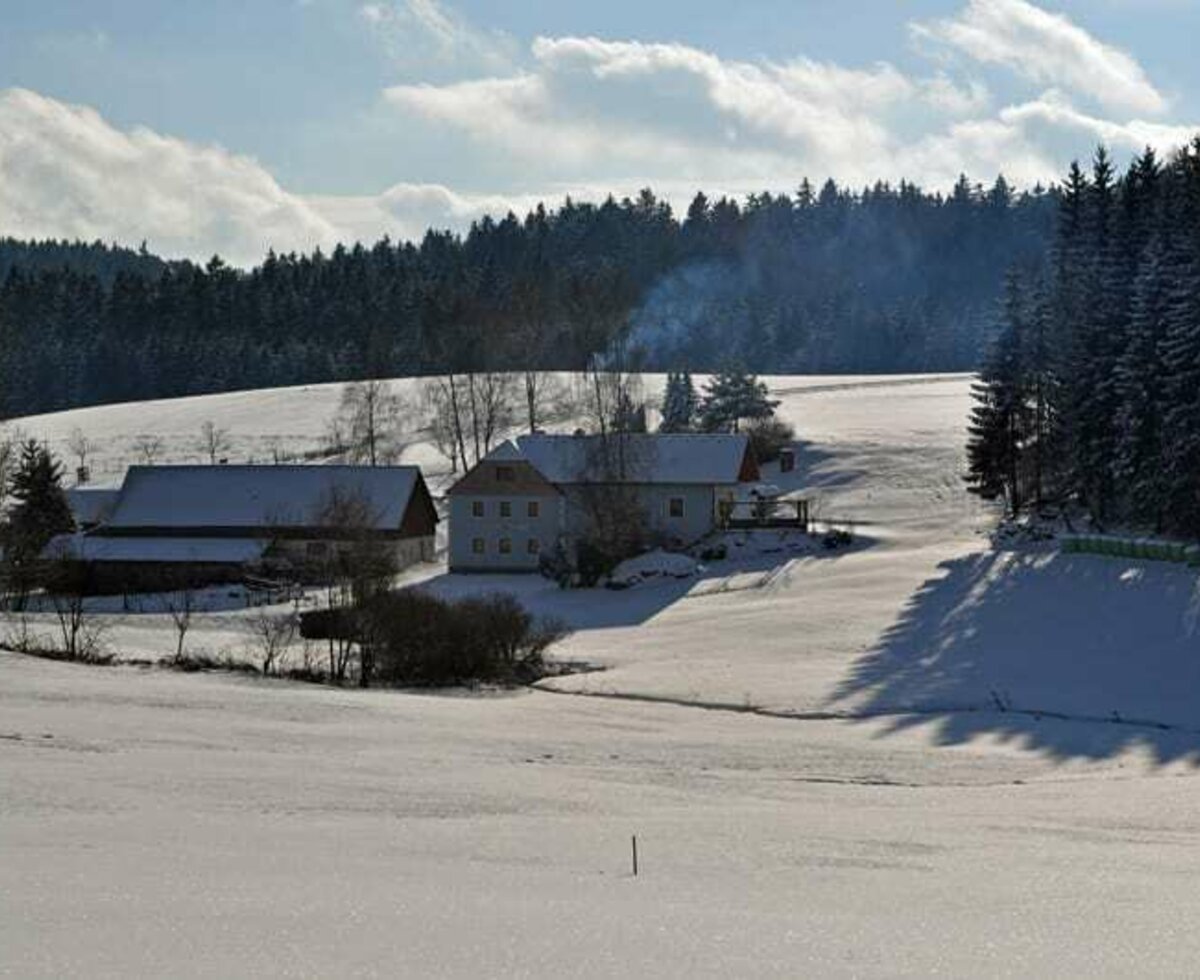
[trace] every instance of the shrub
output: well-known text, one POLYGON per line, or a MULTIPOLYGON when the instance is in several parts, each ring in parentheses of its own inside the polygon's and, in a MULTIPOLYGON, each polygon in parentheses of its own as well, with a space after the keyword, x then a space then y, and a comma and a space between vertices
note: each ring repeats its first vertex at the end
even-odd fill
POLYGON ((574 571, 571 561, 562 542, 558 541, 550 553, 542 555, 539 561, 539 572, 542 576, 555 582, 563 589, 568 588, 571 583, 574 571))
POLYGON ((580 584, 586 588, 594 587, 603 577, 611 573, 622 559, 588 539, 581 539, 576 546, 576 561, 580 584))
POLYGON ((527 683, 543 674, 545 649, 567 635, 566 627, 554 620, 535 619, 512 595, 500 594, 449 602, 417 590, 405 590, 378 598, 367 611, 363 644, 371 649, 367 661, 373 665, 373 676, 384 683, 413 686, 442 686, 482 681, 527 683))
POLYGON ((746 427, 745 431, 749 438, 751 448, 758 463, 770 462, 779 458, 781 451, 791 445, 795 439, 795 433, 792 426, 777 418, 766 418, 753 421, 746 427))
POLYGON ((243 660, 236 659, 228 652, 216 656, 202 651, 200 652, 186 652, 180 656, 161 661, 157 664, 162 667, 188 673, 207 671, 226 671, 251 674, 259 674, 258 666, 243 660))

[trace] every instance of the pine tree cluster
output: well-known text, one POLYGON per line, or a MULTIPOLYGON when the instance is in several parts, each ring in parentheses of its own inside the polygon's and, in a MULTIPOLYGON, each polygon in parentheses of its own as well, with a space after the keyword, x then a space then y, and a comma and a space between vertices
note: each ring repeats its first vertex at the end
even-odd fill
POLYGON ((710 433, 739 431, 743 422, 761 422, 771 419, 780 402, 769 398, 767 385, 754 375, 740 369, 732 368, 716 373, 706 382, 702 396, 697 394, 690 372, 669 373, 662 403, 659 431, 666 433, 706 432, 710 433))
POLYGON ((1009 277, 1001 329, 980 374, 968 445, 970 484, 985 498, 1004 498, 1011 513, 1047 502, 1080 504, 1100 526, 1119 525, 1200 536, 1200 143, 1199 139, 1164 164, 1149 149, 1118 177, 1105 150, 1099 150, 1089 174, 1074 164, 1062 190, 1058 231, 1047 269, 1014 271, 1009 277))
POLYGON ((949 196, 880 184, 855 194, 830 182, 818 191, 805 181, 794 194, 755 194, 742 203, 697 195, 682 221, 648 190, 633 199, 536 208, 523 218, 481 219, 464 235, 430 231, 420 243, 339 246, 330 253, 270 255, 252 271, 232 269, 217 258, 203 266, 99 244, 0 241, 0 414, 19 415, 89 404, 356 378, 506 369, 578 370, 632 326, 659 327, 653 299, 665 284, 687 271, 689 328, 645 366, 713 370, 733 359, 770 373, 950 370, 976 367, 1006 264, 1041 255, 1052 236, 1057 190, 1014 194, 1002 179, 987 191, 963 179, 949 196))

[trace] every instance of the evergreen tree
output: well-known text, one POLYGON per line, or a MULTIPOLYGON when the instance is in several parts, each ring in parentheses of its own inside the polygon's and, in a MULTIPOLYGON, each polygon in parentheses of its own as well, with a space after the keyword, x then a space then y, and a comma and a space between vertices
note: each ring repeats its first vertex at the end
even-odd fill
POLYGON ((14 542, 39 552, 54 535, 74 531, 74 522, 62 484, 62 467, 46 446, 31 438, 21 445, 19 458, 10 480, 9 494, 15 502, 8 518, 14 542))
POLYGON ((690 372, 668 373, 667 382, 663 400, 660 431, 666 433, 692 432, 698 407, 698 399, 690 372))
POLYGON ((1170 524, 1174 529, 1200 536, 1200 261, 1190 256, 1170 277, 1166 333, 1163 343, 1164 381, 1163 455, 1157 463, 1162 467, 1166 483, 1164 496, 1170 524))
POLYGON ((611 421, 611 432, 616 433, 645 433, 647 429, 646 408, 645 404, 641 402, 635 402, 629 391, 622 388, 618 393, 611 421))
POLYGON ((969 441, 970 483, 983 496, 1008 498, 1012 510, 1019 511, 1031 483, 1035 497, 1039 486, 1060 503, 1080 502, 1094 520, 1200 536, 1200 138, 1164 165, 1148 150, 1118 180, 1104 151, 1098 153, 1090 178, 1073 164, 1060 198, 1060 219, 1052 255, 1053 275, 1044 288, 1010 281, 1004 328, 987 360, 977 391, 969 441))
POLYGON ((433 231, 418 242, 344 246, 303 255, 268 253, 257 269, 237 270, 222 262, 167 262, 140 251, 69 242, 0 242, 0 385, 10 414, 21 415, 88 404, 368 377, 472 371, 575 371, 624 332, 626 325, 671 326, 663 350, 649 344, 647 369, 669 364, 709 370, 736 355, 752 370, 779 372, 960 370, 976 367, 1001 281, 995 270, 1038 260, 1051 237, 1058 191, 1015 193, 1002 179, 986 194, 966 179, 950 199, 903 182, 897 189, 881 182, 857 195, 828 181, 818 192, 806 181, 792 194, 755 194, 746 204, 698 195, 681 222, 650 192, 597 205, 566 201, 557 210, 539 206, 523 218, 479 219, 465 235, 433 231))
POLYGON ((1023 451, 1029 434, 1031 415, 1028 404, 1023 352, 1025 323, 1019 282, 1015 275, 1010 275, 1004 324, 973 388, 975 403, 968 427, 968 467, 967 480, 970 490, 986 500, 1005 499, 1009 513, 1018 517, 1024 504, 1023 485, 1023 451))
POLYGON ((778 401, 770 399, 767 386, 754 375, 739 369, 730 369, 717 374, 706 384, 703 398, 699 407, 700 427, 707 432, 738 431, 741 421, 754 421, 773 417, 778 401))
POLYGON ((1157 531, 1163 528, 1165 502, 1163 424, 1165 366, 1163 360, 1167 324, 1170 272, 1167 251, 1160 236, 1155 238, 1136 276, 1127 344, 1118 364, 1116 380, 1119 405, 1115 421, 1117 445, 1114 463, 1114 478, 1122 493, 1122 508, 1126 515, 1140 522, 1151 523, 1157 531))

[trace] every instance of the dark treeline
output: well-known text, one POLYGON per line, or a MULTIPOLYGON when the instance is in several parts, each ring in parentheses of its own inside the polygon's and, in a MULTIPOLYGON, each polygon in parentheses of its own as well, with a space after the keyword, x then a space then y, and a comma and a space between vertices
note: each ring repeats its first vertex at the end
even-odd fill
POLYGON ((1042 256, 1053 234, 1058 190, 1014 194, 1001 178, 989 191, 962 180, 949 196, 925 194, 909 183, 850 193, 829 183, 817 193, 805 182, 795 195, 752 195, 745 203, 697 197, 681 221, 648 190, 633 200, 539 208, 524 218, 482 219, 465 235, 431 232, 419 243, 340 247, 329 253, 274 255, 249 272, 232 269, 216 258, 206 265, 161 261, 145 252, 82 244, 0 242, 0 408, 9 416, 95 403, 364 377, 513 368, 576 369, 617 340, 632 337, 649 369, 711 370, 735 360, 761 372, 946 370, 974 368, 984 349, 1006 266, 1042 256))
POLYGON ((1080 505, 1100 527, 1122 525, 1192 535, 1200 534, 1200 139, 1164 164, 1149 150, 1120 177, 1102 150, 1088 174, 1075 165, 1063 186, 1056 241, 1047 268, 1010 274, 1003 327, 981 373, 969 447, 973 485, 986 497, 1004 497, 1013 512, 1047 503, 1080 505))
POLYGON ((119 273, 125 272, 156 279, 170 263, 148 252, 144 243, 138 250, 98 242, 90 243, 48 240, 44 241, 23 241, 11 238, 0 238, 0 282, 4 281, 15 268, 27 273, 56 272, 66 269, 93 276, 106 286, 110 285, 119 273))

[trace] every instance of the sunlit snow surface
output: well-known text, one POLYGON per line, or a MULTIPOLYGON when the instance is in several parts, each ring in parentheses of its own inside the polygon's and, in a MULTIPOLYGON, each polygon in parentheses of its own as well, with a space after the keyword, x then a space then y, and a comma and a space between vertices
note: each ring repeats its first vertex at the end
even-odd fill
MULTIPOLYGON (((969 379, 771 379, 802 441, 798 474, 769 480, 819 498, 824 517, 856 521, 856 547, 829 555, 747 543, 741 555, 690 580, 647 581, 625 592, 562 593, 535 578, 459 579, 431 566, 413 575, 447 594, 509 586, 533 608, 562 615, 578 627, 558 654, 609 668, 547 681, 539 691, 477 695, 342 691, 220 675, 181 675, 148 668, 85 668, 0 654, 0 976, 605 976, 1192 975, 1196 963, 1200 822, 1194 764, 1200 747, 1200 591, 1195 570, 1034 550, 993 553, 983 532, 994 516, 965 494, 960 476, 969 379), (638 834, 642 874, 630 877, 630 835, 638 834)), ((237 460, 282 434, 297 452, 315 447, 338 393, 333 387, 86 410, 22 422, 31 433, 62 438, 77 423, 103 445, 96 464, 116 477, 130 433, 157 432, 183 456, 206 418, 233 430, 237 460)), ((173 649, 169 616, 118 614, 108 642, 143 657, 173 649)), ((188 640, 214 651, 239 642, 238 611, 210 612, 188 640)), ((408 454, 436 467, 428 446, 408 454)))

